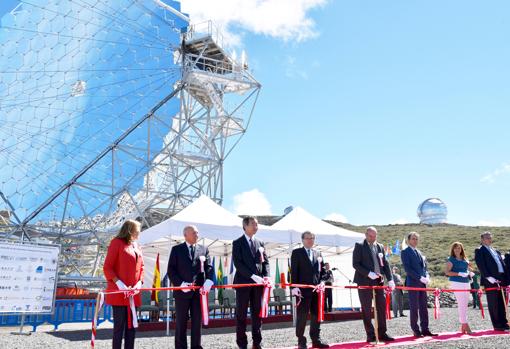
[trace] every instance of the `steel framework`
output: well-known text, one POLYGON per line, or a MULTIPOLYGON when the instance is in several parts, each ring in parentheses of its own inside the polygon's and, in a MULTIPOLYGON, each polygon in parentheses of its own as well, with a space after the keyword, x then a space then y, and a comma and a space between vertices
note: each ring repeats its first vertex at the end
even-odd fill
MULTIPOLYGON (((0 159, 0 208, 4 210, 0 224, 0 230, 7 238, 42 239, 57 242, 63 246, 60 270, 67 275, 93 277, 98 275, 107 243, 126 218, 140 219, 145 226, 151 226, 172 215, 204 193, 220 203, 223 198, 223 163, 248 128, 261 86, 250 73, 244 57, 239 62, 224 50, 221 37, 210 22, 189 26, 176 3, 166 4, 159 1, 125 1, 116 7, 105 0, 78 3, 67 0, 68 12, 54 2, 23 2, 24 8, 16 11, 30 11, 22 16, 14 11, 9 15, 16 19, 9 25, 2 25, 3 33, 35 31, 36 40, 52 40, 56 49, 73 39, 94 42, 86 49, 98 51, 94 58, 115 65, 104 69, 93 68, 88 55, 81 56, 79 65, 67 64, 76 57, 69 46, 42 68, 28 71, 25 63, 7 73, 0 73, 0 121, 0 148, 2 152, 0 159), (26 97, 26 90, 39 90, 41 85, 46 86, 62 86, 41 95, 40 101, 26 97), (56 136, 55 129, 62 125, 67 129, 74 118, 79 119, 72 136, 56 136), (19 124, 24 112, 18 105, 26 106, 36 117, 20 130, 19 124), (65 24, 57 28, 40 26, 48 13, 65 24), (104 16, 110 26, 87 19, 83 12, 104 16), (59 110, 53 126, 44 124, 46 118, 54 116, 54 110, 59 110), (83 32, 68 32, 69 26, 84 24, 83 32), (123 55, 133 57, 134 66, 123 64, 123 55), (45 156, 32 156, 29 147, 35 147, 45 156), (41 76, 45 79, 34 86, 30 81, 41 76), (170 40, 163 35, 164 30, 176 39, 170 40), (101 92, 99 102, 91 91, 101 92), (108 115, 98 111, 104 104, 108 115), (13 88, 23 92, 13 96, 13 88), (79 99, 88 98, 87 103, 79 103, 79 99), (14 142, 8 134, 18 137, 14 142), (51 166, 43 166, 51 159, 51 166), (24 79, 11 79, 13 75, 24 79)), ((36 59, 28 51, 16 52, 17 56, 27 61, 36 59)), ((0 56, 0 61, 9 63, 10 58, 0 56)))

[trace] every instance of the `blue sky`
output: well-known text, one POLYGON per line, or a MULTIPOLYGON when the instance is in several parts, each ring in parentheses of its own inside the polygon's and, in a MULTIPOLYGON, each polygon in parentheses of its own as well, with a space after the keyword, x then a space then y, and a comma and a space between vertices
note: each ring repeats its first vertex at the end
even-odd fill
POLYGON ((232 208, 235 194, 256 188, 265 195, 275 214, 280 214, 287 205, 302 206, 319 217, 335 212, 342 214, 353 224, 379 224, 400 221, 417 222, 416 209, 421 200, 439 196, 449 207, 449 222, 460 224, 510 224, 508 194, 510 175, 504 165, 508 162, 509 48, 507 43, 510 27, 508 16, 510 4, 506 2, 448 1, 330 1, 324 6, 310 11, 307 15, 315 21, 318 37, 299 43, 247 33, 242 39, 263 88, 251 127, 243 140, 225 165, 225 205, 232 208), (486 178, 499 169, 501 174, 486 178))
MULTIPOLYGON (((272 25, 287 15, 252 18, 253 22, 232 18, 227 31, 239 37, 238 47, 246 49, 253 72, 263 87, 249 130, 225 164, 224 206, 239 211, 246 206, 253 214, 266 213, 281 214, 287 205, 301 206, 321 218, 332 213, 342 214, 352 224, 384 224, 396 222, 417 222, 416 209, 420 202, 430 197, 440 197, 448 206, 450 223, 474 225, 481 224, 510 225, 508 194, 510 187, 510 158, 508 154, 509 63, 510 3, 503 1, 482 2, 476 1, 366 1, 312 0, 318 5, 306 7, 303 0, 289 1, 304 8, 304 18, 315 23, 306 27, 294 21, 287 23, 288 32, 272 25), (260 192, 252 201, 248 195, 235 196, 253 190, 260 192), (316 36, 300 37, 304 29, 312 29, 316 36)), ((231 16, 244 12, 233 1, 214 1, 215 8, 236 9, 231 16)), ((8 0, 0 2, 0 16, 15 2, 8 0)), ((244 0, 237 2, 248 8, 254 1, 244 0)))

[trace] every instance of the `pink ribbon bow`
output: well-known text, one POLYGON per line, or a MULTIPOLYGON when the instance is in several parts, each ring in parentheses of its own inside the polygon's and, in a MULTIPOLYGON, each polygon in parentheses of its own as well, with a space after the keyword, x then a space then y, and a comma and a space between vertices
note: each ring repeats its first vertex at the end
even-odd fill
POLYGON ((435 288, 434 293, 434 319, 439 319, 440 315, 440 304, 439 297, 441 293, 441 291, 439 288, 435 288))
POLYGON ((269 305, 270 291, 272 287, 272 285, 271 281, 268 277, 264 277, 263 280, 263 288, 264 286, 261 304, 261 307, 259 316, 262 318, 267 318, 269 314, 269 305))
POLYGON ((317 292, 318 294, 318 322, 323 322, 324 320, 324 309, 325 291, 326 287, 325 287, 324 283, 320 283, 320 284, 314 287, 313 292, 317 292))

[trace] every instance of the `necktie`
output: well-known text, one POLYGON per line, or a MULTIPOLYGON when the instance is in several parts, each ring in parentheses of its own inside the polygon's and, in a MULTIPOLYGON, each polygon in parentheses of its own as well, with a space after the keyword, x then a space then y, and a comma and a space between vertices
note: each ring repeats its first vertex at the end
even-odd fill
POLYGON ((416 248, 415 250, 414 250, 417 256, 421 263, 422 262, 423 264, 423 259, 421 255, 416 248))
POLYGON ((253 240, 251 238, 249 239, 250 243, 250 248, 253 256, 257 255, 256 254, 256 251, 253 240))
POLYGON ((190 256, 193 261, 195 254, 195 250, 193 245, 190 245, 190 256))

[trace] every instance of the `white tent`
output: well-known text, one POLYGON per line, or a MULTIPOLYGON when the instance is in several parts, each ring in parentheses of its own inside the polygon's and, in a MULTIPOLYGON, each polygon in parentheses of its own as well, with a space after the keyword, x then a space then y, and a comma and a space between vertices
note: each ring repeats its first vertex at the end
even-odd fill
MULTIPOLYGON (((211 256, 222 256, 223 260, 227 265, 223 267, 224 275, 230 270, 231 242, 243 234, 241 218, 222 207, 206 196, 201 197, 169 219, 141 232, 139 240, 144 254, 145 272, 145 285, 150 286, 152 282, 156 257, 160 253, 160 272, 162 277, 166 274, 169 255, 172 246, 183 241, 183 227, 192 224, 197 226, 200 236, 200 243, 208 247, 211 256)), ((343 273, 351 280, 350 271, 353 267, 350 265, 351 253, 355 241, 363 240, 363 235, 333 226, 314 217, 304 210, 298 208, 278 222, 271 226, 260 225, 256 237, 265 242, 267 253, 270 259, 272 277, 275 278, 275 269, 276 259, 284 260, 284 265, 279 262, 280 272, 286 272, 286 261, 289 257, 292 249, 300 245, 301 241, 301 233, 306 230, 310 230, 315 233, 319 244, 325 258, 330 261, 332 266, 338 268, 337 279, 341 278, 343 273)), ((350 294, 345 297, 336 297, 335 307, 359 307, 358 303, 350 301, 350 294)), ((348 284, 346 279, 339 284, 348 284)))
POLYGON ((273 228, 282 229, 291 229, 303 232, 304 231, 308 230, 312 232, 316 235, 316 245, 323 247, 334 247, 334 253, 332 249, 327 249, 328 253, 340 254, 351 251, 353 249, 355 242, 363 241, 364 235, 360 233, 341 228, 328 223, 314 216, 302 208, 300 207, 296 207, 289 213, 279 221, 272 225, 273 228))
MULTIPOLYGON (((280 229, 293 229, 299 231, 310 231, 316 235, 315 241, 317 248, 321 250, 325 261, 330 263, 331 268, 334 268, 334 276, 335 280, 334 285, 348 285, 352 283, 354 272, 352 265, 352 252, 355 242, 361 242, 365 238, 364 234, 337 227, 322 220, 314 216, 301 207, 297 207, 280 220, 271 226, 280 229)), ((349 307, 360 307, 357 292, 349 290, 340 290, 334 289, 333 294, 333 306, 342 308, 349 307)))
MULTIPOLYGON (((145 268, 145 283, 151 285, 152 281, 156 257, 160 252, 160 272, 162 277, 166 274, 169 255, 171 246, 183 242, 183 231, 184 227, 191 224, 197 226, 199 233, 200 243, 208 247, 211 256, 222 256, 226 258, 231 256, 231 242, 243 234, 242 219, 219 205, 206 196, 202 196, 191 204, 169 219, 143 231, 140 235, 139 242, 143 249, 145 268)), ((256 237, 265 242, 266 252, 271 258, 286 258, 289 247, 289 242, 300 242, 300 233, 289 229, 280 230, 275 228, 259 224, 259 228, 256 237)))

